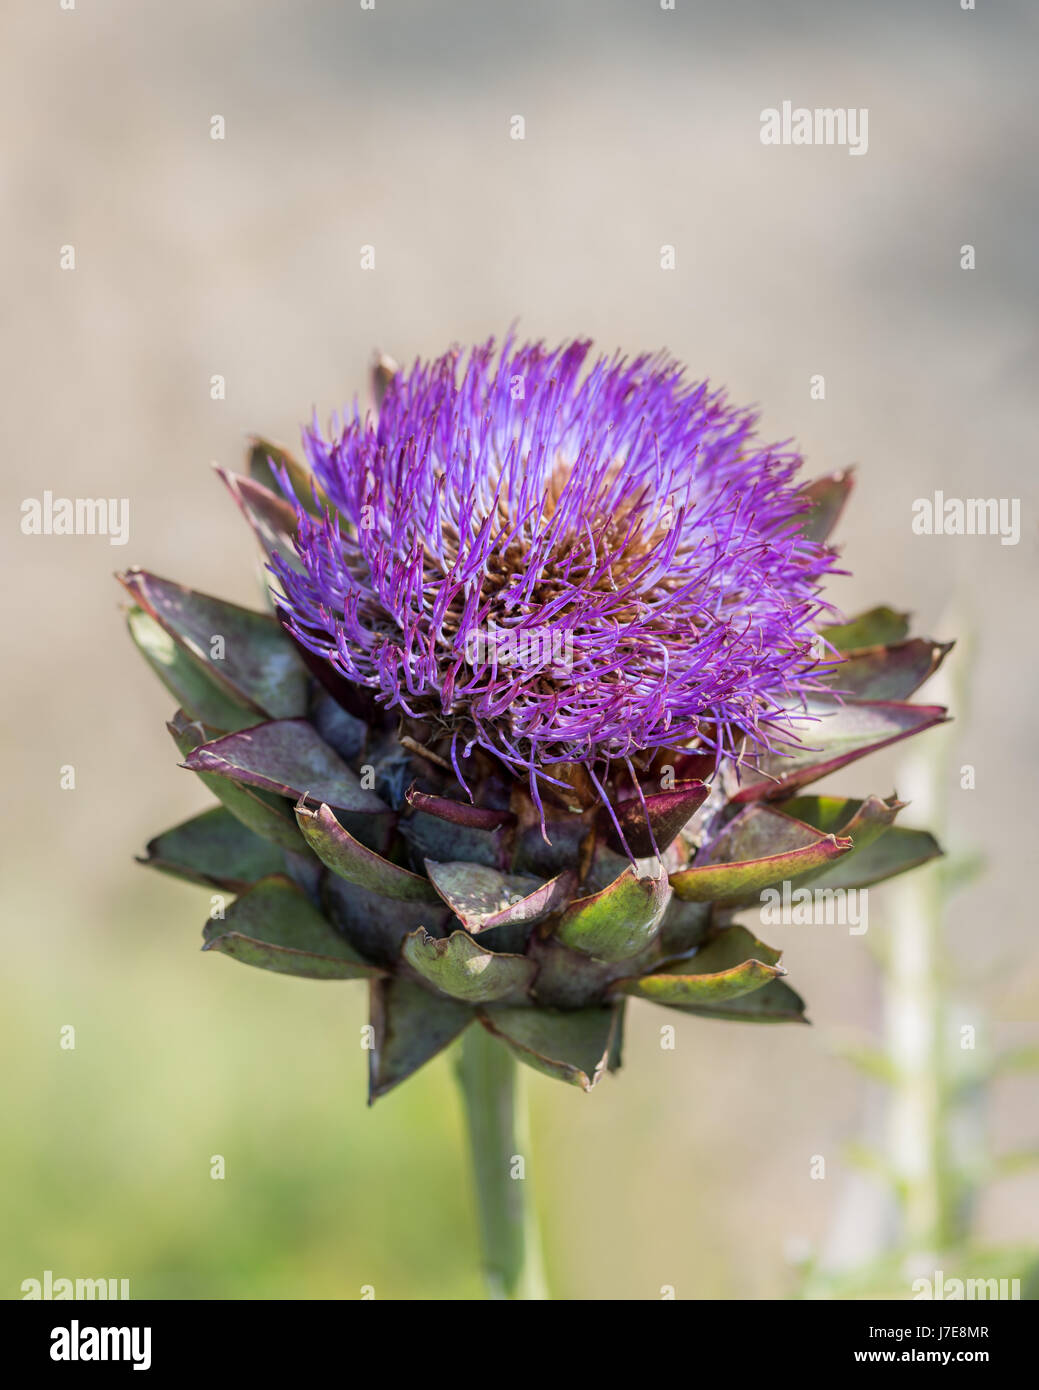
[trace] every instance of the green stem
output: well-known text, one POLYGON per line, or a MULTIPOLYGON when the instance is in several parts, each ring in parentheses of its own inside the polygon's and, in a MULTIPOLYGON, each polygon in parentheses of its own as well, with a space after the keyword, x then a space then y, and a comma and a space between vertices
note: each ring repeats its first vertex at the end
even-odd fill
POLYGON ((499 1299, 546 1299, 540 1249, 531 1194, 531 1181, 525 1171, 530 1159, 525 1090, 517 1063, 504 1045, 476 1023, 465 1030, 456 1069, 467 1120, 473 1164, 484 1271, 489 1297, 499 1299))
MULTIPOLYGON (((891 1159, 903 1197, 904 1238, 913 1251, 945 1251, 967 1240, 966 1216, 972 1191, 956 1150, 968 1137, 968 1118, 956 1101, 963 1055, 949 1036, 947 953, 944 918, 946 890, 941 866, 933 864, 907 875, 891 888, 894 922, 887 994, 889 1049, 896 1079, 890 1114, 891 1159)), ((953 751, 953 725, 946 725, 903 760, 898 785, 919 821, 943 838, 949 769, 953 751)), ((951 707, 962 718, 967 703, 964 675, 970 663, 961 650, 928 684, 928 699, 951 707)), ((966 624, 949 614, 950 629, 963 631, 966 624)))

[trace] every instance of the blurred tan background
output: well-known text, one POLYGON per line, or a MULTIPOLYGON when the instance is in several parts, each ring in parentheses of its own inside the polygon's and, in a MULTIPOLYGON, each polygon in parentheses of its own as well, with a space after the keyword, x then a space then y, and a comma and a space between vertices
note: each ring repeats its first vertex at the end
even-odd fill
MULTIPOLYGON (((443 1058, 370 1111, 365 1110, 361 988, 279 979, 198 953, 206 893, 139 870, 131 860, 153 833, 207 804, 164 732, 169 702, 129 644, 111 571, 136 563, 245 603, 257 602, 259 571, 251 541, 209 465, 236 465, 249 430, 294 443, 313 408, 322 420, 363 388, 373 347, 409 360, 518 325, 526 336, 592 335, 605 350, 668 347, 692 370, 761 405, 766 436, 797 439, 813 473, 859 463, 859 488, 839 533, 850 570, 832 595, 849 612, 881 600, 916 611, 918 630, 946 639, 949 603, 974 639, 972 707, 956 728, 955 761, 977 767, 975 791, 948 777, 949 844, 983 851, 989 869, 951 908, 948 959, 990 1048, 1039 1040, 1039 952, 1034 929, 1036 690, 1036 11, 1030 4, 764 3, 549 0, 522 3, 312 0, 300 4, 138 0, 7 0, 2 21, 3 394, 5 870, 0 1295, 43 1273, 130 1278, 134 1297, 359 1297, 467 1298, 479 1294, 459 1112, 443 1058), (783 102, 869 108, 869 151, 761 146, 759 111, 783 102), (1021 497, 1022 540, 913 536, 911 502, 938 489, 955 496, 1021 497), (20 502, 47 489, 62 497, 130 497, 131 542, 20 534, 20 502), (826 401, 809 399, 811 374, 825 374, 826 401), (227 1179, 210 1180, 210 1155, 225 1155, 227 1179), (210 400, 210 375, 226 377, 226 401, 210 400), (976 246, 977 269, 960 270, 962 244, 976 246), (76 767, 75 791, 58 788, 63 764, 76 767), (660 270, 661 245, 675 246, 676 270, 660 270), (64 1024, 76 1026, 76 1050, 59 1049, 64 1024), (511 116, 525 117, 526 140, 509 139, 511 116), (375 246, 375 270, 360 269, 361 245, 375 246), (58 268, 65 244, 75 245, 76 270, 58 268)), ((533 1076, 536 1176, 555 1293, 568 1298, 770 1297, 796 1290, 792 1254, 875 1248, 885 1215, 856 1192, 845 1147, 866 1135, 884 1101, 831 1051, 840 1029, 881 1029, 880 978, 869 944, 884 938, 885 892, 875 892, 866 939, 823 927, 774 930, 814 1029, 732 1027, 678 1016, 678 1050, 659 1051, 656 1012, 634 1008, 625 1071, 588 1097, 533 1076), (816 1154, 828 1157, 825 1182, 808 1176, 816 1154)), ((978 1239, 1039 1245, 1039 1187, 1029 1174, 982 1189, 978 1239)), ((985 1131, 997 1149, 1037 1143, 1036 1080, 1024 1075, 991 1093, 985 1131)), ((891 754, 834 779, 848 793, 891 792, 899 761, 891 754)))

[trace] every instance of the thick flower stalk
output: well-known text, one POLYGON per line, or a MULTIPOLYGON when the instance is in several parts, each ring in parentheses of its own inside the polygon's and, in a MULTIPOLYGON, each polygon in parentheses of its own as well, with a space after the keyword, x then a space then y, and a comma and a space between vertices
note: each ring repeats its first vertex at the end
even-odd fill
MULTIPOLYGON (((804 1003, 785 981, 779 953, 735 919, 780 885, 838 890, 871 885, 940 853, 930 834, 897 826, 898 800, 807 795, 804 788, 837 768, 942 721, 944 709, 906 703, 948 648, 907 634, 907 619, 883 606, 841 623, 820 594, 837 561, 826 541, 852 485, 847 472, 804 484, 794 450, 759 442, 753 417, 664 358, 591 360, 589 344, 515 346, 510 340, 401 371, 378 368, 374 407, 304 436, 308 469, 276 446, 256 440, 247 474, 222 476, 267 555, 272 613, 245 610, 136 569, 126 575, 132 636, 180 705, 169 726, 182 758, 220 804, 150 842, 148 863, 237 897, 224 916, 205 924, 205 947, 263 968, 317 979, 367 979, 371 994, 370 1098, 385 1094, 472 1025, 514 1059, 587 1090, 620 1064, 624 1006, 633 997, 724 1022, 804 1021, 804 1003)), ((523 1281, 523 1220, 477 1153, 490 1269, 506 1293, 523 1281)), ((477 1101, 500 1071, 483 1044, 466 1052, 473 1134, 487 1134, 489 1114, 477 1101)), ((503 1117, 496 1143, 505 1152, 511 1119, 503 1117)))

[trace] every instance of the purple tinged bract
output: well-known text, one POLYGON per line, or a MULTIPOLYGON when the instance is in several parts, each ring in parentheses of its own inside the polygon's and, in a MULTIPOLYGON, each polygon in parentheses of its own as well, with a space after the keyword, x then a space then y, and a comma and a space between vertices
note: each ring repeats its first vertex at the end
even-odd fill
POLYGON ((478 746, 536 785, 560 764, 582 764, 596 783, 615 759, 630 761, 658 749, 697 746, 721 754, 781 751, 797 742, 803 700, 821 685, 815 625, 824 609, 819 583, 836 565, 833 551, 799 534, 806 506, 797 477, 802 459, 786 445, 765 445, 755 436, 755 413, 730 406, 721 390, 686 381, 682 367, 664 355, 591 360, 591 343, 517 345, 510 339, 416 364, 390 381, 377 416, 355 410, 327 439, 314 424, 305 434, 306 455, 331 506, 318 517, 298 508, 297 560, 276 554, 272 565, 283 592, 275 597, 296 640, 388 706, 451 734, 455 769, 478 746))

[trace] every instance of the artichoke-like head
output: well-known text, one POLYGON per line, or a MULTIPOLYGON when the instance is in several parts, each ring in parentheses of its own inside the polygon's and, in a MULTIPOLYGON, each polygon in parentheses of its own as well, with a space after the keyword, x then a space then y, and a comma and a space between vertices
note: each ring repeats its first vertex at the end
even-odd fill
POLYGON ((898 800, 807 795, 803 788, 840 766, 943 720, 943 709, 905 703, 949 648, 908 634, 906 617, 879 607, 843 624, 819 593, 837 558, 825 542, 852 485, 848 472, 804 484, 797 453, 756 439, 754 418, 662 356, 589 361, 590 344, 516 346, 509 340, 400 371, 383 359, 374 373, 375 407, 303 435, 308 468, 268 441, 254 441, 247 473, 221 475, 266 552, 272 613, 245 610, 136 569, 125 575, 133 639, 180 704, 169 727, 182 757, 220 804, 151 841, 147 863, 238 897, 204 932, 206 947, 267 969, 318 979, 370 981, 373 1032, 370 1097, 384 1094, 471 1025, 483 1026, 530 1066, 588 1089, 620 1061, 624 1006, 631 996, 720 1020, 804 1021, 804 1009, 774 951, 735 918, 780 889, 847 890, 875 883, 940 853, 930 834, 897 826, 898 800))

